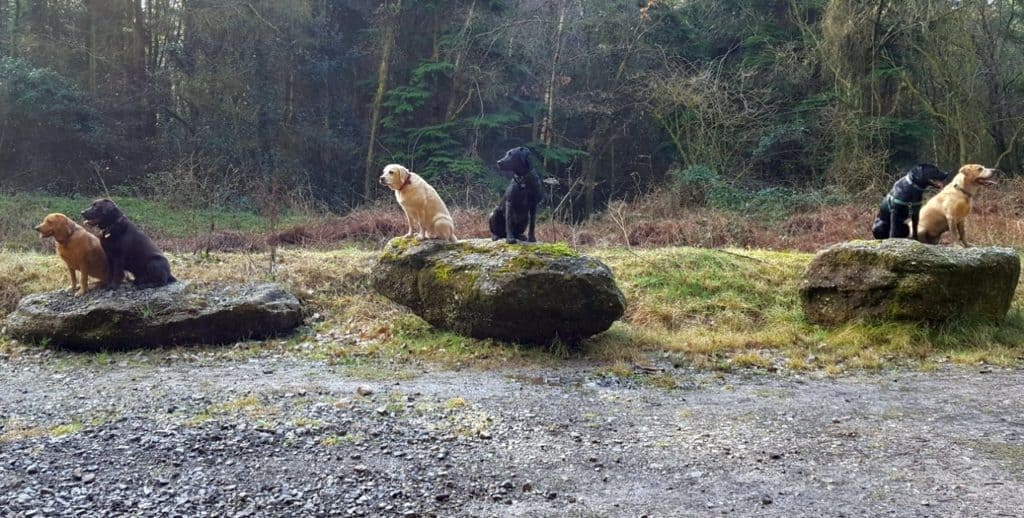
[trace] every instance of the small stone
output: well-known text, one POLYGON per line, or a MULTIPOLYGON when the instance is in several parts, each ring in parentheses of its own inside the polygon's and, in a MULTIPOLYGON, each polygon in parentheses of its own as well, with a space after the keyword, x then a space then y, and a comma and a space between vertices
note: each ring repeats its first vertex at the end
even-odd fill
POLYGON ((366 397, 374 394, 374 390, 366 385, 361 385, 356 389, 356 393, 360 396, 366 397))
POLYGON ((769 505, 773 503, 773 498, 769 495, 765 494, 767 495, 762 495, 761 500, 761 504, 764 505, 769 505))

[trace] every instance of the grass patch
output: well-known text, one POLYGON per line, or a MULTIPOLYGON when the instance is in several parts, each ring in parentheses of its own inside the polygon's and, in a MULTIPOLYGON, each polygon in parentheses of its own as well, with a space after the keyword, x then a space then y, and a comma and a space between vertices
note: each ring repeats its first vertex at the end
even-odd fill
POLYGON ((828 329, 807 322, 803 315, 798 294, 799 282, 813 254, 751 250, 726 250, 673 248, 632 251, 617 249, 595 251, 595 255, 610 264, 628 300, 626 323, 595 341, 599 355, 609 354, 609 359, 620 359, 620 350, 669 350, 687 356, 694 365, 715 368, 743 367, 769 368, 777 357, 785 367, 796 370, 822 370, 833 376, 849 370, 873 370, 897 363, 919 363, 945 358, 965 363, 984 363, 1003 366, 1019 364, 1024 357, 1024 292, 1019 288, 1009 316, 1004 323, 950 322, 936 327, 915 323, 855 323, 828 329))
POLYGON ((31 425, 16 419, 10 419, 5 422, 3 427, 4 431, 0 436, 0 444, 42 437, 58 438, 79 433, 87 428, 99 426, 107 422, 110 416, 96 416, 89 419, 84 419, 80 417, 74 417, 70 422, 49 426, 31 425))
MULTIPOLYGON (((217 230, 227 230, 243 232, 259 232, 268 230, 269 220, 256 212, 234 209, 187 209, 165 202, 134 197, 117 197, 113 199, 138 226, 152 235, 164 238, 177 238, 190 237, 208 231, 212 222, 217 230)), ((0 242, 2 246, 11 249, 39 249, 40 239, 32 229, 49 213, 63 213, 81 223, 80 213, 98 196, 64 197, 30 194, 0 195, 0 212, 6 215, 0 222, 0 242)), ((287 214, 279 217, 278 228, 305 222, 308 218, 298 214, 287 214)))
MULTIPOLYGON (((350 247, 332 251, 279 250, 272 271, 267 253, 216 253, 210 256, 170 254, 171 265, 177 277, 199 284, 272 280, 283 283, 319 316, 294 337, 231 348, 200 348, 225 355, 293 354, 329 362, 367 379, 387 379, 399 375, 413 375, 421 362, 449 368, 501 368, 518 365, 550 366, 576 356, 596 359, 614 366, 640 363, 650 352, 665 353, 676 364, 705 369, 812 370, 837 375, 850 371, 883 369, 895 365, 932 366, 944 363, 1006 366, 1019 365, 1024 357, 1024 290, 1019 290, 1008 319, 1000 325, 955 321, 937 326, 908 323, 856 323, 828 329, 806 322, 799 304, 798 285, 812 254, 753 250, 721 250, 681 248, 639 250, 599 249, 588 253, 610 265, 628 301, 627 316, 606 332, 577 347, 536 348, 465 337, 431 328, 427 323, 375 293, 368 279, 378 252, 350 247)), ((7 313, 24 294, 67 287, 62 261, 50 254, 0 251, 0 313, 7 313)), ((120 361, 127 357, 120 352, 96 357, 100 363, 120 361)), ((0 352, 12 352, 7 342, 0 338, 0 352)))
POLYGON ((186 424, 190 426, 200 426, 205 423, 225 416, 238 415, 244 416, 250 420, 259 423, 265 423, 277 414, 277 409, 263 404, 256 396, 248 396, 221 403, 211 404, 202 412, 188 419, 186 424))

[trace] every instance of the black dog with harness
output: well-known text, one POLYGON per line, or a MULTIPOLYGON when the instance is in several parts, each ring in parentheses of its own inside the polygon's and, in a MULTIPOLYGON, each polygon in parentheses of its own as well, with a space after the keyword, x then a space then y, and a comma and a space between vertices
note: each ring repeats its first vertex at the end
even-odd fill
POLYGON ((891 190, 882 201, 879 211, 872 228, 873 235, 876 239, 899 238, 908 238, 917 239, 917 227, 925 190, 929 187, 942 188, 949 174, 930 164, 917 164, 907 174, 895 182, 891 190), (911 219, 911 224, 907 226, 907 219, 911 219))
POLYGON ((512 181, 507 188, 499 204, 492 212, 489 218, 490 232, 493 240, 505 239, 509 243, 520 241, 536 242, 535 229, 537 207, 543 197, 543 192, 540 179, 530 162, 530 149, 526 147, 518 147, 508 151, 504 157, 497 163, 499 170, 512 173, 512 181))

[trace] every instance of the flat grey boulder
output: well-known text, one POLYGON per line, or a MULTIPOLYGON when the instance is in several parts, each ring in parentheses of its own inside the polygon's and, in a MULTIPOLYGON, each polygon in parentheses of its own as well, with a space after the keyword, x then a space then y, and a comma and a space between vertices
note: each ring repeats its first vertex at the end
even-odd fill
POLYGON ((1021 267, 1019 255, 1013 249, 992 247, 962 248, 927 245, 907 239, 892 239, 881 241, 856 241, 838 244, 819 252, 808 267, 800 291, 804 312, 810 321, 821 324, 834 325, 856 320, 902 320, 938 322, 953 318, 978 319, 997 322, 1004 320, 1010 308, 1018 282, 1021 267))
POLYGON ((372 282, 378 292, 395 302, 405 306, 434 326, 476 338, 491 338, 518 343, 549 344, 557 339, 567 343, 574 343, 607 330, 625 312, 625 298, 616 285, 611 270, 598 260, 580 255, 565 245, 520 243, 511 245, 504 242, 479 239, 453 243, 397 238, 387 244, 372 275, 372 282))
POLYGON ((127 285, 116 291, 93 291, 76 298, 65 290, 26 296, 7 319, 6 334, 21 340, 80 350, 96 350, 199 343, 214 344, 264 338, 292 330, 303 321, 301 304, 294 296, 278 285, 271 283, 201 287, 185 282, 179 282, 160 288, 139 290, 127 285))

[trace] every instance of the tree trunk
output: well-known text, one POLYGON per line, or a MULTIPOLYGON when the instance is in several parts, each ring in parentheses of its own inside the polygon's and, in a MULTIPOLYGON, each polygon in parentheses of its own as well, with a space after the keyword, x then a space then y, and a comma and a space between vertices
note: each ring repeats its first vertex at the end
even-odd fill
POLYGON ((451 122, 457 115, 461 107, 457 107, 457 103, 456 99, 459 97, 456 93, 455 85, 464 57, 465 48, 469 45, 465 40, 474 16, 477 0, 472 0, 460 34, 459 45, 453 65, 452 74, 452 87, 449 91, 449 100, 445 115, 445 122, 451 122))
MULTIPOLYGON (((555 95, 558 67, 562 46, 562 36, 566 14, 568 8, 567 1, 563 0, 559 6, 559 16, 555 36, 555 48, 552 57, 551 68, 551 72, 548 83, 545 90, 544 101, 546 108, 546 114, 543 120, 541 130, 541 137, 543 142, 546 147, 550 147, 553 141, 554 129, 553 130, 554 118, 555 95)), ((547 167, 547 158, 544 162, 545 170, 547 167)))
POLYGON ((9 55, 9 45, 10 33, 9 31, 10 17, 8 0, 0 0, 0 54, 5 55, 9 55))
MULTIPOLYGON (((377 88, 372 102, 371 113, 369 142, 366 160, 363 191, 363 200, 369 200, 376 181, 375 151, 381 116, 383 98, 387 90, 387 82, 391 57, 395 41, 395 26, 398 22, 398 16, 393 16, 385 21, 382 45, 377 77, 377 88)), ((401 10, 401 0, 397 0, 395 9, 396 13, 401 10)))
POLYGON ((589 218, 594 213, 595 205, 595 189, 597 184, 596 177, 596 168, 599 154, 598 147, 599 134, 596 130, 587 140, 587 155, 584 160, 583 165, 583 174, 584 202, 585 218, 589 218))
POLYGON ((132 30, 129 36, 127 61, 128 75, 128 83, 133 87, 136 98, 140 129, 140 135, 147 140, 156 136, 156 118, 153 110, 150 105, 148 80, 146 62, 147 51, 146 46, 146 31, 144 14, 140 0, 127 0, 127 13, 132 30))
POLYGON ((97 87, 97 26, 96 7, 94 2, 85 2, 85 6, 88 12, 87 20, 88 30, 88 41, 86 46, 88 61, 88 85, 90 92, 96 93, 97 87))
POLYGON ((608 173, 608 198, 613 199, 617 193, 616 192, 616 167, 617 169, 615 141, 614 137, 610 143, 610 153, 608 173))

